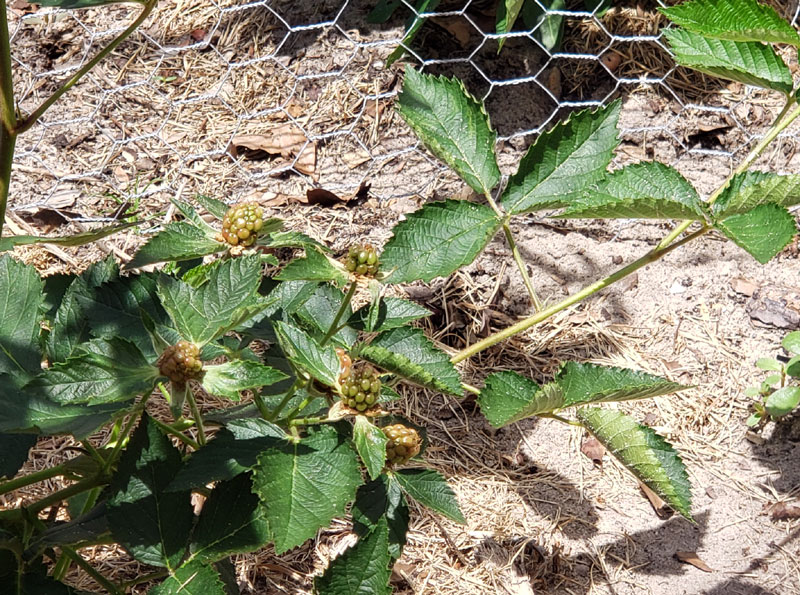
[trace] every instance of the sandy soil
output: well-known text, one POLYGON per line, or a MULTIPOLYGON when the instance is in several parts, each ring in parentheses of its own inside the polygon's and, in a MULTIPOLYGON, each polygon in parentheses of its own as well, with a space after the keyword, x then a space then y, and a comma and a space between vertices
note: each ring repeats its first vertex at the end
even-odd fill
MULTIPOLYGON (((696 525, 679 518, 660 518, 629 475, 606 456, 599 466, 580 453, 582 432, 550 420, 528 420, 495 432, 474 405, 408 389, 402 410, 430 428, 429 461, 449 477, 469 522, 463 528, 417 509, 405 552, 395 569, 393 584, 404 593, 790 594, 800 592, 798 520, 773 520, 770 506, 796 501, 800 482, 800 428, 793 418, 748 439, 745 423, 750 402, 742 390, 761 378, 753 363, 762 355, 776 355, 785 329, 757 320, 767 298, 794 328, 800 327, 799 263, 796 245, 762 267, 738 248, 713 235, 681 249, 576 308, 464 365, 465 379, 479 385, 488 368, 515 369, 545 381, 565 358, 641 368, 696 387, 681 394, 623 406, 667 437, 682 453, 692 479, 696 525), (677 552, 695 552, 708 570, 677 560, 677 552)), ((240 7, 235 2, 185 4, 167 0, 133 40, 124 44, 20 141, 11 198, 14 232, 67 233, 97 218, 112 218, 122 202, 151 220, 150 228, 172 216, 167 198, 205 192, 226 200, 254 197, 299 228, 340 249, 356 237, 382 243, 397 220, 426 201, 446 197, 471 198, 463 184, 427 155, 391 108, 399 83, 399 68, 382 65, 403 30, 400 16, 379 27, 364 24, 370 2, 325 1, 301 14, 290 1, 240 7), (290 122, 302 130, 303 143, 265 160, 233 160, 227 150, 236 135, 266 133, 290 122), (307 189, 320 186, 348 197, 364 182, 372 184, 368 199, 327 208, 302 204, 307 189), (299 155, 312 144, 316 163, 299 174, 299 155), (66 224, 57 215, 83 215, 80 222, 66 224), (336 26, 295 28, 336 19, 336 26)), ((654 158, 674 166, 707 195, 724 179, 779 110, 777 97, 674 70, 657 43, 614 40, 591 23, 570 23, 564 51, 595 54, 616 50, 622 59, 613 76, 594 61, 548 58, 531 39, 511 40, 501 53, 476 30, 486 19, 478 12, 444 19, 422 33, 415 49, 425 60, 472 55, 471 61, 429 65, 427 70, 462 75, 473 92, 483 97, 502 138, 497 147, 506 174, 541 128, 568 112, 568 101, 622 99, 622 141, 613 166, 654 158)), ((643 254, 667 233, 669 224, 627 221, 589 222, 525 217, 513 228, 541 297, 552 303, 643 254)), ((458 348, 530 311, 504 242, 498 237, 477 262, 450 278, 406 290, 434 311, 430 330, 443 345, 458 348)), ((21 3, 11 2, 16 84, 23 110, 30 110, 53 88, 62 71, 81 63, 133 11, 120 7, 31 20, 21 3)), ((236 559, 237 575, 244 593, 306 593, 313 575, 353 540, 345 520, 282 559, 269 550, 236 559)), ((18 253, 47 271, 77 269, 108 251, 130 255, 146 235, 134 232, 82 250, 25 249, 18 253)), ((616 35, 655 33, 660 22, 649 5, 620 5, 603 23, 616 35)), ((789 131, 757 164, 781 172, 800 172, 795 132, 789 131)), ((98 548, 87 553, 102 571, 130 577, 140 568, 120 550, 98 548)), ((32 470, 65 453, 65 441, 42 440, 26 469, 32 470)))

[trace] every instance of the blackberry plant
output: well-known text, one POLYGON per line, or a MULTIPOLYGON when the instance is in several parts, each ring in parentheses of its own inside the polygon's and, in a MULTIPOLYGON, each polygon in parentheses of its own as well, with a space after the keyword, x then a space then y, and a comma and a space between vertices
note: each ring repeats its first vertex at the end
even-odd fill
POLYGON ((264 210, 256 202, 251 201, 235 205, 226 212, 222 222, 222 239, 230 245, 248 247, 254 244, 264 223, 264 210))
POLYGON ((400 381, 456 398, 472 393, 490 425, 498 427, 536 416, 583 428, 673 509, 691 521, 691 487, 680 454, 663 438, 622 411, 599 404, 666 395, 686 387, 641 371, 565 361, 552 380, 542 385, 517 372, 494 370, 481 378, 463 378, 457 364, 541 322, 706 233, 718 233, 764 263, 780 251, 798 231, 787 207, 800 203, 800 176, 748 170, 758 156, 800 113, 791 73, 770 43, 800 44, 800 36, 771 9, 749 0, 698 0, 663 10, 681 26, 665 33, 679 61, 716 75, 782 92, 787 102, 772 127, 722 186, 705 200, 676 170, 647 161, 607 171, 616 146, 619 103, 577 113, 538 137, 504 185, 494 154, 495 136, 482 105, 457 80, 427 75, 408 67, 397 109, 430 150, 484 198, 481 202, 450 200, 428 203, 396 225, 380 257, 380 275, 364 281, 378 264, 377 252, 362 245, 339 263, 324 245, 302 234, 282 230, 279 219, 262 220, 257 205, 238 207, 225 223, 229 207, 214 198, 197 197, 196 203, 223 223, 209 225, 191 203, 174 201, 184 219, 167 225, 147 242, 121 272, 112 260, 95 264, 81 274, 43 278, 5 253, 0 260, 0 477, 0 495, 58 476, 70 485, 23 506, 0 511, 0 594, 72 593, 60 583, 74 564, 114 595, 149 580, 152 595, 187 593, 225 595, 231 556, 271 544, 278 555, 300 545, 349 509, 358 540, 315 579, 315 591, 327 595, 390 592, 390 568, 405 547, 410 499, 457 522, 466 522, 447 479, 423 463, 422 430, 392 414, 401 395, 392 388, 400 381), (508 223, 515 217, 547 209, 572 218, 659 218, 680 221, 665 238, 644 255, 558 303, 542 303, 527 272, 508 223), (384 285, 443 277, 472 262, 501 229, 529 294, 533 312, 528 317, 453 354, 440 349, 414 322, 431 314, 413 301, 385 296, 384 285), (82 547, 115 542, 152 571, 121 585, 103 576, 81 554, 82 547), (72 435, 82 450, 77 458, 29 475, 17 475, 38 435, 72 435), (279 262, 272 251, 279 247, 299 251, 289 262, 279 262), (351 301, 361 286, 369 301, 353 312, 351 301), (137 272, 140 266, 169 261, 161 272, 137 272), (200 512, 192 507, 192 492, 208 497, 200 512), (234 250, 219 229, 240 240, 234 250), (151 405, 164 397, 170 409, 151 405))

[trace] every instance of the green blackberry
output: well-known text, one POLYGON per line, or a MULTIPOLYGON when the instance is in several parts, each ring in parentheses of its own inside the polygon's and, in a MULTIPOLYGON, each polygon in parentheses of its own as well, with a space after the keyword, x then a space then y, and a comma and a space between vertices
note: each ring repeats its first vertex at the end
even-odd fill
POLYGON ((223 219, 221 235, 224 241, 233 246, 239 246, 248 247, 255 243, 259 231, 263 225, 264 210, 256 202, 250 201, 234 205, 227 211, 223 219))
POLYGON ((367 365, 358 370, 351 370, 342 381, 340 377, 342 401, 347 407, 362 413, 372 409, 377 404, 381 389, 381 384, 378 372, 371 367, 367 365))
POLYGON ((380 264, 378 254, 375 248, 369 244, 357 244, 351 246, 346 257, 344 264, 349 272, 368 277, 374 277, 378 271, 380 264))
POLYGON ((179 385, 183 385, 187 380, 199 378, 203 375, 203 363, 199 358, 200 350, 197 346, 185 340, 181 340, 175 345, 168 347, 161 355, 157 363, 161 375, 168 377, 171 381, 179 385))
POLYGON ((394 424, 382 428, 383 432, 387 436, 388 440, 386 447, 386 460, 388 466, 402 465, 420 452, 422 441, 421 437, 415 429, 399 424, 394 424))

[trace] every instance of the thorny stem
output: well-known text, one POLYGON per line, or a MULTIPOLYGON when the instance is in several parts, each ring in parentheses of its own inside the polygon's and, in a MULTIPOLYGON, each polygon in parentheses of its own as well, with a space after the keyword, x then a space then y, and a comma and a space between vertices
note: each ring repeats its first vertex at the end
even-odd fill
POLYGON ((351 301, 357 289, 357 283, 354 281, 351 283, 347 293, 331 324, 329 329, 319 344, 323 347, 338 330, 338 326, 345 312, 350 306, 351 301))
POLYGON ((700 229, 666 247, 657 247, 635 261, 613 273, 607 277, 588 286, 562 301, 535 314, 464 349, 452 357, 450 361, 455 364, 464 360, 481 351, 544 321, 561 311, 583 300, 607 287, 639 269, 657 260, 677 248, 710 231, 711 227, 704 224, 700 229))
POLYGON ((515 240, 511 231, 509 221, 511 216, 505 214, 499 207, 490 192, 486 191, 484 195, 488 203, 495 213, 502 221, 502 226, 505 236, 510 248, 515 262, 534 307, 535 311, 538 312, 542 310, 543 306, 537 295, 531 279, 527 272, 527 268, 522 258, 515 240))
POLYGON ((121 588, 110 581, 101 574, 93 567, 79 554, 73 549, 67 546, 61 545, 63 559, 65 557, 72 560, 80 567, 93 579, 111 595, 123 595, 124 592, 121 588))
POLYGON ((197 441, 201 447, 206 444, 206 439, 204 426, 201 414, 197 405, 193 390, 188 386, 187 397, 192 415, 197 425, 197 441))
POLYGON ((37 108, 27 118, 17 125, 14 131, 17 134, 23 133, 33 126, 46 110, 50 107, 103 59, 112 52, 145 21, 157 4, 158 0, 147 0, 140 15, 118 36, 88 62, 37 108))

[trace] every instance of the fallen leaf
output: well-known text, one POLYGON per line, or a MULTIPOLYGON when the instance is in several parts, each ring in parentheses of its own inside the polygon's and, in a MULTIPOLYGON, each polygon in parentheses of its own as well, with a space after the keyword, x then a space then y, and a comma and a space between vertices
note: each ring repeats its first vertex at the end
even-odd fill
POLYGON ((602 459, 606 451, 605 447, 594 437, 591 436, 583 440, 580 448, 581 452, 589 458, 595 465, 602 465, 602 459))
POLYGON ((206 29, 198 28, 191 31, 190 35, 194 41, 198 42, 203 41, 207 33, 206 29))
POLYGON ((310 205, 317 205, 325 207, 328 207, 343 203, 346 201, 334 193, 322 188, 314 188, 308 190, 306 194, 306 202, 310 205))
POLYGON ((242 135, 232 138, 229 151, 234 158, 241 156, 247 159, 260 160, 280 156, 291 163, 287 164, 300 173, 314 177, 316 166, 316 145, 308 139, 301 129, 294 124, 288 123, 274 128, 263 134, 242 135))
POLYGON ((713 572, 715 571, 711 568, 698 556, 696 552, 687 552, 677 551, 675 554, 676 559, 682 562, 690 564, 705 572, 713 572))
POLYGON ((788 504, 784 502, 779 502, 767 507, 772 519, 773 520, 783 520, 800 518, 800 506, 788 504))
POLYGON ((639 487, 647 498, 654 510, 654 511, 659 518, 664 519, 671 517, 673 513, 672 509, 667 505, 665 501, 646 485, 640 482, 639 487))
POLYGON ((730 284, 734 292, 750 297, 757 291, 758 285, 750 280, 742 278, 733 278, 730 284))

